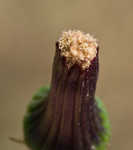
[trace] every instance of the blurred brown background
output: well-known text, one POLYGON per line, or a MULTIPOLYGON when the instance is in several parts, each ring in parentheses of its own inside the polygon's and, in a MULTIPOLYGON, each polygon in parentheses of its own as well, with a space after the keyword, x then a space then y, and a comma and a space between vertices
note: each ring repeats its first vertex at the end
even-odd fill
POLYGON ((73 29, 79 29, 85 32, 89 32, 95 35, 100 40, 100 72, 99 81, 97 87, 97 95, 101 97, 107 107, 110 117, 112 125, 112 137, 110 150, 132 150, 133 144, 133 111, 132 107, 133 103, 132 97, 133 97, 132 87, 133 81, 133 15, 133 0, 127 0, 123 1, 121 0, 52 0, 0 0, 0 150, 28 150, 25 146, 14 143, 8 140, 8 137, 13 136, 22 138, 22 120, 26 107, 32 96, 39 87, 50 82, 51 74, 51 67, 55 49, 55 42, 58 38, 62 30, 73 29))

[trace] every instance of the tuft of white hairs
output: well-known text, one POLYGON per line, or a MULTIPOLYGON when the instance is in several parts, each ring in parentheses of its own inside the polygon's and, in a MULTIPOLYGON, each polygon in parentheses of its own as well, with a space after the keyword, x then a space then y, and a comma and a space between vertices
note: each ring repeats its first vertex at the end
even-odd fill
POLYGON ((83 69, 89 68, 90 65, 92 60, 96 57, 98 44, 97 45, 97 40, 92 36, 88 33, 89 34, 86 34, 78 30, 71 30, 67 31, 66 33, 66 31, 62 33, 62 35, 59 39, 59 48, 61 51, 61 56, 64 56, 66 59, 68 66, 70 67, 75 64, 77 63, 83 69))

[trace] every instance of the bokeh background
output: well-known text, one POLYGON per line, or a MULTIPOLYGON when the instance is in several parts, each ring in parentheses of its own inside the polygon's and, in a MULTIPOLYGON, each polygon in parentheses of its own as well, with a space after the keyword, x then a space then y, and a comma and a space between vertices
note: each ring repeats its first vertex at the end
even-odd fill
POLYGON ((55 50, 55 42, 61 34, 62 30, 75 29, 79 29, 85 32, 89 32, 99 39, 100 43, 100 70, 99 79, 97 87, 97 95, 102 98, 108 110, 112 126, 112 141, 111 139, 109 150, 131 150, 133 146, 133 98, 133 49, 133 0, 79 0, 4 0, 0 0, 0 150, 29 150, 24 145, 20 145, 12 142, 7 138, 11 136, 21 138, 22 138, 22 119, 27 106, 32 96, 40 86, 50 83, 52 62, 55 50))

